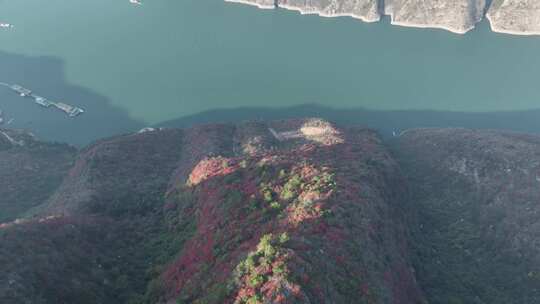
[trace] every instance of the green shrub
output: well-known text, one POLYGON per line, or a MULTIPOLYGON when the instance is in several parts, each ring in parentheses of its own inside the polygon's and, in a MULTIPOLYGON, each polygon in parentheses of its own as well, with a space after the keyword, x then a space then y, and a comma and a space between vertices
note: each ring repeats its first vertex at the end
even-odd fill
POLYGON ((246 301, 246 304, 258 304, 262 303, 261 297, 259 295, 255 295, 251 297, 246 301))
POLYGON ((251 275, 249 279, 249 285, 252 287, 256 287, 264 283, 264 278, 261 274, 255 273, 251 275))
POLYGON ((302 183, 301 177, 298 175, 294 175, 294 176, 290 178, 284 186, 281 194, 281 198, 284 200, 290 200, 297 196, 297 192, 302 183))
POLYGON ((290 238, 288 234, 286 233, 288 232, 282 232, 284 233, 280 234, 279 239, 279 243, 283 245, 284 244, 288 242, 290 238))
POLYGON ((281 208, 281 204, 279 202, 273 201, 274 202, 270 203, 270 208, 274 210, 280 210, 281 208))

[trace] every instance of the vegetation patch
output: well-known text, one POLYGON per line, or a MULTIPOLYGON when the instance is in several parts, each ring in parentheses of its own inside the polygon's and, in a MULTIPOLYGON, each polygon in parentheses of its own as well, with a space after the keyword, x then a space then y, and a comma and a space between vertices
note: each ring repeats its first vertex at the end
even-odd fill
POLYGON ((233 283, 237 292, 234 303, 241 304, 261 304, 269 301, 273 303, 284 303, 294 299, 298 301, 305 300, 306 296, 302 293, 299 285, 292 283, 290 276, 290 271, 286 265, 293 251, 285 247, 289 239, 289 235, 285 232, 278 235, 269 234, 263 235, 257 246, 255 251, 249 252, 245 260, 239 263, 234 272, 234 278, 233 283))

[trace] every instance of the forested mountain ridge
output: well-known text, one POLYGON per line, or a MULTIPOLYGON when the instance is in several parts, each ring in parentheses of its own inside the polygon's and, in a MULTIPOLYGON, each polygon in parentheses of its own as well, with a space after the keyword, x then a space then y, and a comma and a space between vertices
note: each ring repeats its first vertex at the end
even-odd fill
POLYGON ((536 303, 538 299, 538 219, 540 199, 540 138, 533 136, 501 132, 458 129, 423 129, 406 131, 387 145, 370 129, 334 125, 318 118, 281 121, 207 125, 186 129, 167 129, 123 135, 99 141, 81 150, 47 200, 27 206, 22 219, 0 225, 0 265, 7 275, 0 279, 0 301, 8 303, 229 303, 536 303))

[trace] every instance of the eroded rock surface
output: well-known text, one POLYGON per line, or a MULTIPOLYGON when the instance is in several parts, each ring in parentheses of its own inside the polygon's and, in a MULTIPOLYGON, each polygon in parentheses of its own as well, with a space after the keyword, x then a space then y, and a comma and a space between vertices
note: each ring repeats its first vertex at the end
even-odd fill
POLYGON ((303 14, 318 14, 325 17, 348 16, 360 19, 366 22, 372 22, 379 21, 381 16, 379 9, 379 0, 278 0, 278 7, 300 11, 303 14))
POLYGON ((488 11, 487 17, 490 21, 493 31, 497 32, 521 35, 540 35, 540 1, 536 0, 495 0, 488 11))
POLYGON ((224 0, 227 2, 239 3, 251 5, 256 6, 263 9, 272 9, 276 7, 277 0, 224 0))
POLYGON ((472 30, 478 22, 482 21, 488 11, 487 17, 490 21, 493 31, 512 34, 525 35, 540 35, 540 2, 536 0, 496 0, 492 2, 488 0, 224 0, 228 2, 235 2, 253 5, 263 8, 284 8, 299 11, 303 14, 316 14, 326 17, 349 16, 368 22, 380 21, 382 14, 391 15, 392 24, 403 26, 426 28, 438 28, 462 34, 472 30))
POLYGON ((485 0, 432 0, 428 1, 422 0, 393 0, 390 6, 385 10, 392 18, 392 24, 416 27, 440 28, 459 33, 464 33, 474 28, 476 23, 482 20, 486 2, 485 0))

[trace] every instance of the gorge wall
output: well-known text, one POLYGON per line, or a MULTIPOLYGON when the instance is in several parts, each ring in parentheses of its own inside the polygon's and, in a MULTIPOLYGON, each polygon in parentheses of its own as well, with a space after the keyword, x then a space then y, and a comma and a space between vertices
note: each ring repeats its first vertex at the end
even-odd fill
POLYGON ((224 0, 228 2, 235 2, 258 6, 265 9, 280 8, 295 10, 305 14, 316 14, 326 17, 348 16, 359 19, 365 22, 375 22, 380 20, 383 15, 390 15, 391 23, 396 25, 425 28, 440 28, 456 33, 463 34, 473 29, 477 23, 486 18, 490 21, 492 30, 496 32, 519 35, 540 35, 540 3, 535 0, 419 0, 224 0))

